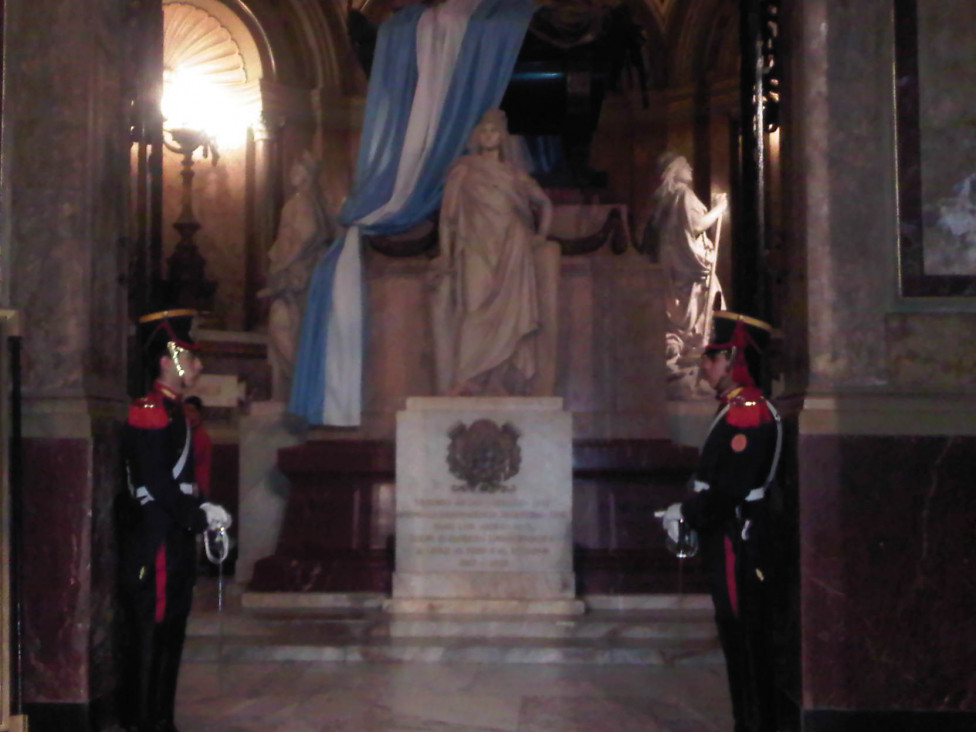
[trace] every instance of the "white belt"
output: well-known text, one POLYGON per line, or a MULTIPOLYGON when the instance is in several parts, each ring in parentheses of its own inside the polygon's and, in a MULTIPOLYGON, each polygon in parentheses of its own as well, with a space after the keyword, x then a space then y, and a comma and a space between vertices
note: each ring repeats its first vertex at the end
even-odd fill
MULTIPOLYGON (((766 486, 761 486, 750 491, 744 499, 745 502, 753 502, 758 501, 764 498, 766 491, 766 486)), ((698 493, 710 490, 710 484, 694 479, 692 487, 694 492, 698 493)))
MULTIPOLYGON (((134 489, 133 493, 136 499, 139 501, 140 505, 145 505, 155 499, 144 485, 134 489)), ((180 483, 179 486, 181 492, 187 495, 193 495, 193 484, 187 483, 180 483)))

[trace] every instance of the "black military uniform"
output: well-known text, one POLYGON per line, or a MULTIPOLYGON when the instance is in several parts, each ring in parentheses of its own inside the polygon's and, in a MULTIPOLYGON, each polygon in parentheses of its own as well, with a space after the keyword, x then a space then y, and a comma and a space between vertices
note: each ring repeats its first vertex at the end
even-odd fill
MULTIPOLYGON (((122 589, 126 603, 128 668, 126 668, 124 706, 129 706, 127 723, 140 732, 172 732, 176 685, 196 571, 196 536, 208 527, 207 514, 193 490, 194 470, 190 429, 183 411, 181 396, 157 381, 145 396, 131 403, 125 431, 124 445, 132 504, 127 525, 122 527, 121 548, 122 589)), ((161 312, 141 318, 139 326, 145 362, 157 364, 169 347, 190 351, 195 347, 189 334, 193 310, 161 312)))
POLYGON ((693 481, 694 495, 681 503, 681 513, 689 525, 699 533, 703 565, 707 571, 719 635, 726 661, 736 732, 771 732, 776 729, 769 643, 768 597, 770 574, 769 538, 772 527, 769 516, 767 495, 782 444, 782 429, 778 414, 755 385, 771 329, 767 323, 722 311, 714 313, 713 341, 706 347, 706 355, 723 352, 730 353, 733 386, 719 395, 721 405, 703 445, 693 481))

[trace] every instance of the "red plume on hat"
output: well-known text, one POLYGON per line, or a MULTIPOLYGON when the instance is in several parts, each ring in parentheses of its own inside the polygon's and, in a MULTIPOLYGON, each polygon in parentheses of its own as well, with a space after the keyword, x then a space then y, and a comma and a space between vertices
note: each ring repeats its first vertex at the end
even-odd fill
POLYGON ((731 377, 735 383, 751 386, 756 386, 746 363, 745 349, 752 343, 744 323, 740 320, 735 325, 729 342, 723 349, 731 347, 732 351, 731 377))

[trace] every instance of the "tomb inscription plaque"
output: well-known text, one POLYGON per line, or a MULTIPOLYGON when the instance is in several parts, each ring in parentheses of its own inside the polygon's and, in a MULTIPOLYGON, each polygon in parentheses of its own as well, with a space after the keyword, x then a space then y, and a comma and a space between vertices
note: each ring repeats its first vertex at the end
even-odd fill
POLYGON ((484 612, 577 613, 583 608, 576 599, 572 563, 572 419, 559 398, 507 397, 479 397, 471 398, 427 397, 407 399, 407 409, 397 417, 396 564, 391 612, 484 612))

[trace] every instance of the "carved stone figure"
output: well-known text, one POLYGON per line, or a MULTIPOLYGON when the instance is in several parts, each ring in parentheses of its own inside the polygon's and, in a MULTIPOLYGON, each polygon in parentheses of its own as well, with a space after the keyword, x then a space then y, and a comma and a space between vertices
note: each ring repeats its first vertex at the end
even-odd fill
POLYGON ((669 376, 672 380, 688 381, 687 377, 697 373, 697 359, 707 340, 712 310, 725 308, 721 285, 715 271, 718 254, 718 233, 721 219, 728 207, 726 194, 718 194, 711 210, 693 192, 693 171, 685 157, 671 153, 664 153, 659 160, 660 183, 653 196, 650 226, 658 244, 666 285, 666 309, 668 325, 666 337, 666 359, 669 376), (714 237, 709 237, 709 229, 716 229, 714 237))
POLYGON ((500 109, 488 110, 474 130, 469 147, 470 153, 457 159, 448 172, 440 217, 440 252, 432 263, 432 317, 438 393, 450 395, 544 395, 554 393, 557 292, 560 254, 558 244, 547 240, 553 206, 540 186, 531 177, 510 162, 510 142, 505 115, 500 109))
POLYGON ((334 234, 334 226, 327 212, 324 198, 318 184, 318 176, 321 166, 307 150, 294 163, 290 172, 290 182, 295 190, 283 207, 276 239, 269 251, 269 269, 266 287, 259 292, 259 296, 270 298, 268 331, 269 339, 269 359, 272 369, 272 399, 287 400, 291 387, 295 355, 307 291, 311 275, 322 252, 329 244, 334 234))

